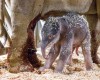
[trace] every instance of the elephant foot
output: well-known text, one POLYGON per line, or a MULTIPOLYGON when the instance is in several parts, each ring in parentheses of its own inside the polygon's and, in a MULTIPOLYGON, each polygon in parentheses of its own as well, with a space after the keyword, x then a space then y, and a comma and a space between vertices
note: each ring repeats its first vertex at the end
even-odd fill
POLYGON ((39 71, 43 72, 46 68, 43 66, 44 67, 40 67, 39 70, 39 71))
POLYGON ((93 63, 100 64, 100 59, 97 55, 92 57, 93 63))
POLYGON ((89 65, 86 66, 86 70, 89 71, 93 70, 93 69, 92 65, 87 64, 89 65))
POLYGON ((26 72, 30 72, 34 71, 34 67, 33 69, 32 65, 28 64, 24 64, 17 66, 13 67, 9 67, 9 72, 14 73, 23 72, 28 71, 26 72))
POLYGON ((67 65, 72 66, 73 65, 73 61, 72 60, 68 60, 66 63, 67 65))
POLYGON ((45 69, 48 69, 53 68, 53 67, 45 65, 45 66, 40 67, 39 70, 39 71, 43 72, 41 71, 45 71, 45 69))
POLYGON ((54 70, 55 73, 63 73, 62 70, 54 70))

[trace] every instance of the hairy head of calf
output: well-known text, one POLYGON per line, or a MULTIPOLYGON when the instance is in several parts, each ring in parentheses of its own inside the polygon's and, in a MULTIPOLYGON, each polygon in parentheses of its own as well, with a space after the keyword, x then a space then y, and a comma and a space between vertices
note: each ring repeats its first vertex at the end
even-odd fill
POLYGON ((60 27, 56 18, 52 17, 49 17, 46 21, 42 29, 42 33, 41 31, 42 37, 42 41, 41 48, 42 54, 44 58, 47 58, 45 54, 45 50, 46 48, 51 46, 51 43, 53 45, 55 43, 59 40, 59 29, 60 27))

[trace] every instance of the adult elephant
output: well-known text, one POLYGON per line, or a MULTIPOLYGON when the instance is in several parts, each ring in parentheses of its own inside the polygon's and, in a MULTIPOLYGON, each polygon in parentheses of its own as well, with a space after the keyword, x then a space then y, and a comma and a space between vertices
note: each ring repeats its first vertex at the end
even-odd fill
MULTIPOLYGON (((32 59, 35 60, 35 59, 31 57, 31 61, 26 57, 30 57, 30 55, 36 54, 34 42, 34 34, 33 32, 36 24, 40 18, 46 18, 51 15, 56 16, 58 16, 66 14, 66 12, 73 11, 78 12, 78 13, 86 15, 87 19, 88 19, 91 31, 92 37, 92 47, 91 51, 93 62, 99 64, 100 62, 99 57, 98 59, 97 53, 98 45, 96 37, 96 31, 99 35, 100 29, 100 10, 100 0, 11 0, 11 4, 12 10, 11 8, 12 16, 13 17, 11 19, 13 28, 12 26, 13 33, 16 34, 12 36, 12 43, 11 52, 8 56, 9 66, 10 66, 9 69, 11 72, 16 72, 28 70, 30 68, 32 68, 30 64, 28 62, 30 61, 32 64, 32 59), (25 43, 24 47, 22 48, 21 48, 24 43, 25 43), (28 39, 27 36, 27 35, 26 30, 28 33, 28 39), (25 44, 26 37, 27 39, 27 40, 25 44), (28 30, 27 28, 28 25, 28 30), (28 61, 27 63, 25 62, 28 61), (21 51, 22 49, 22 53, 21 51), (28 67, 25 67, 26 66, 28 67)), ((98 34, 97 37, 100 37, 98 34)), ((98 39, 98 43, 99 41, 100 39, 98 39)), ((38 63, 38 60, 37 61, 38 63)), ((34 68, 34 65, 33 66, 34 68)))

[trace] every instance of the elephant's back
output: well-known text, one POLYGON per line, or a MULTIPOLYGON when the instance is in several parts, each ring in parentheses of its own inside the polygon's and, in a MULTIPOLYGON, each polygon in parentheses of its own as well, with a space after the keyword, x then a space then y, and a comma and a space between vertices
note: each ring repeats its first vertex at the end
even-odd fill
POLYGON ((51 11, 68 11, 66 12, 71 11, 82 13, 88 12, 87 11, 89 10, 90 6, 91 5, 93 0, 44 0, 44 4, 42 14, 43 15, 51 11))

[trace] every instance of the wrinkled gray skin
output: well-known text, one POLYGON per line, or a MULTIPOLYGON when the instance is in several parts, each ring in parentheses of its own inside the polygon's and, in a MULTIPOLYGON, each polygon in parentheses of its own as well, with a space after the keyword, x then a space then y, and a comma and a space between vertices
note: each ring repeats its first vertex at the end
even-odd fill
POLYGON ((84 56, 86 67, 87 71, 88 70, 92 69, 92 62, 90 50, 90 37, 91 39, 90 32, 88 26, 88 24, 86 20, 81 16, 75 13, 68 13, 67 15, 63 17, 55 18, 52 17, 48 19, 44 25, 43 29, 42 27, 42 33, 41 31, 42 36, 42 40, 41 49, 43 56, 46 60, 45 65, 39 69, 41 70, 39 71, 44 71, 42 70, 47 69, 51 67, 53 62, 54 62, 58 55, 60 55, 59 58, 57 65, 56 69, 55 67, 55 72, 62 72, 64 66, 67 60, 68 61, 70 57, 71 59, 73 49, 81 46, 82 47, 82 51, 84 56), (48 55, 45 55, 45 51, 48 46, 52 46, 48 55))

